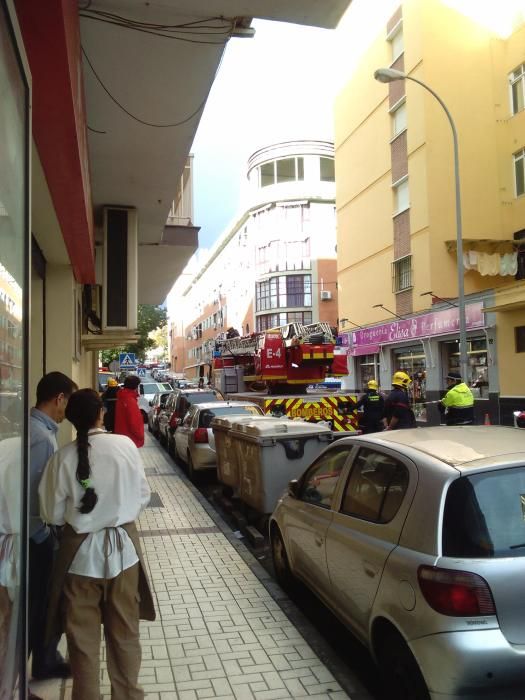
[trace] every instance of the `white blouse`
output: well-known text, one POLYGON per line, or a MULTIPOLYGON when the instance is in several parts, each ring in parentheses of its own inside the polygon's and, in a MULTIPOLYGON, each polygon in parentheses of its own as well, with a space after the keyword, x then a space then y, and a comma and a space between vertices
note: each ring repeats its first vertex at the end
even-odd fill
POLYGON ((150 492, 139 451, 129 437, 106 433, 102 430, 94 430, 89 432, 89 458, 91 469, 90 481, 99 499, 91 513, 83 514, 78 510, 84 491, 76 478, 78 458, 76 442, 70 443, 53 455, 47 464, 39 487, 40 511, 43 522, 60 526, 67 523, 78 533, 89 533, 77 552, 68 573, 99 578, 113 578, 137 562, 138 557, 131 539, 120 525, 134 521, 150 500, 150 492))

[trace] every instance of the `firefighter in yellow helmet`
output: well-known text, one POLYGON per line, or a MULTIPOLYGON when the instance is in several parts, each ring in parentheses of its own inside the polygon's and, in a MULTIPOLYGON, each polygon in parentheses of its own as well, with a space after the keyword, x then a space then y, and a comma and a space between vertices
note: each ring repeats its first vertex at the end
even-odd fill
POLYGON ((107 387, 101 397, 103 401, 106 412, 104 416, 104 427, 109 433, 114 431, 115 414, 117 396, 119 389, 118 383, 115 378, 109 377, 107 381, 107 387))
POLYGON ((410 406, 408 394, 408 388, 412 381, 408 374, 402 371, 398 371, 393 374, 392 383, 393 387, 385 402, 385 416, 387 424, 386 430, 402 429, 416 427, 416 423, 414 414, 410 406))
POLYGON ((378 391, 379 387, 377 381, 373 379, 368 382, 364 393, 357 402, 354 408, 359 410, 362 406, 363 412, 363 418, 360 424, 365 434, 382 431, 385 427, 383 421, 385 401, 383 397, 378 391))

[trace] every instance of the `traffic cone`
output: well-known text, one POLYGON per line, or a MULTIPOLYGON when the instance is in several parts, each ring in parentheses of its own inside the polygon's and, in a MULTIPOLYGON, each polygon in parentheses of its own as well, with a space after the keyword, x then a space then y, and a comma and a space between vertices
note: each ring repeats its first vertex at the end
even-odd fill
POLYGON ((485 413, 484 420, 484 425, 487 426, 492 426, 489 413, 485 413))

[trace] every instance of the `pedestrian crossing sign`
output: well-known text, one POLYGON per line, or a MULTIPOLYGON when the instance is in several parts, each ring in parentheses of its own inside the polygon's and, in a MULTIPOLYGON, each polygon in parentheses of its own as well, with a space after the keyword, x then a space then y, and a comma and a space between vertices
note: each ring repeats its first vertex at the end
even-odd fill
POLYGON ((138 376, 140 377, 144 377, 146 376, 146 372, 145 368, 139 368, 137 372, 138 376))
POLYGON ((120 353, 119 358, 120 368, 129 370, 136 369, 136 364, 135 353, 120 353))

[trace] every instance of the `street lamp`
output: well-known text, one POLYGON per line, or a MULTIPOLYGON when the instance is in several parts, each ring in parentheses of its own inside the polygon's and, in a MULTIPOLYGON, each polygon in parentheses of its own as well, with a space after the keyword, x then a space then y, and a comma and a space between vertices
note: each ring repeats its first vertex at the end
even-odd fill
POLYGON ((372 308, 380 308, 386 311, 392 315, 402 320, 406 319, 402 316, 392 311, 386 307, 381 303, 372 306, 372 308))
POLYGON ((458 297, 460 360, 460 369, 463 380, 467 381, 467 371, 468 367, 467 356, 466 321, 464 285, 462 223, 460 189, 458 139, 455 124, 447 107, 438 94, 425 83, 399 70, 388 68, 380 68, 374 72, 374 78, 380 82, 387 83, 399 80, 410 80, 420 85, 434 96, 445 112, 452 130, 454 154, 455 198, 456 222, 457 257, 458 297))

